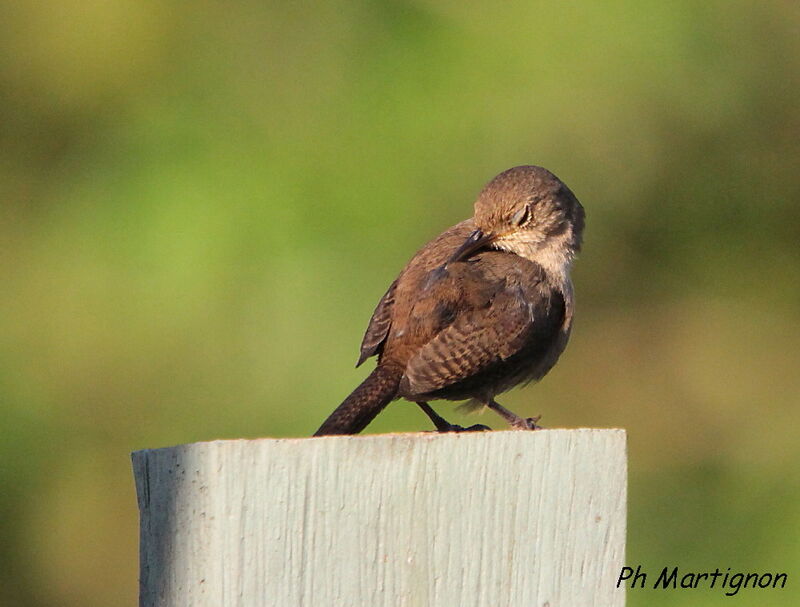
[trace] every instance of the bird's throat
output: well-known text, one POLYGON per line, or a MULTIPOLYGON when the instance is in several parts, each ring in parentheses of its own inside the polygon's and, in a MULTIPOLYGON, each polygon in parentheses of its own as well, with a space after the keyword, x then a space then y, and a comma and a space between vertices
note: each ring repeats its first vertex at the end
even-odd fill
POLYGON ((535 263, 544 269, 549 279, 554 286, 565 286, 570 282, 569 274, 574 254, 573 248, 568 243, 566 239, 559 237, 547 237, 543 239, 530 238, 517 234, 511 234, 497 240, 493 245, 497 248, 516 255, 535 263))

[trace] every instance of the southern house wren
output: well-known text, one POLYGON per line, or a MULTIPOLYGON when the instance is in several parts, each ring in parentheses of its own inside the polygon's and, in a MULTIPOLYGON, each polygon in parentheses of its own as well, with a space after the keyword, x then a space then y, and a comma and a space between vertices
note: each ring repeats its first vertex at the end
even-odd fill
MULTIPOLYGON (((569 188, 548 170, 535 166, 517 166, 498 175, 482 189, 474 206, 474 216, 451 227, 420 249, 398 276, 377 305, 362 342, 358 365, 377 354, 379 363, 369 376, 337 407, 314 435, 355 434, 364 429, 387 404, 400 397, 417 403, 441 431, 465 430, 447 423, 427 404, 431 399, 468 400, 468 405, 487 406, 502 415, 513 428, 535 429, 535 419, 522 419, 495 402, 495 396, 517 385, 540 379, 553 367, 568 342, 573 314, 573 289, 569 274, 574 255, 579 251, 584 225, 584 209, 569 188)), ((483 425, 468 429, 487 429, 483 425)))

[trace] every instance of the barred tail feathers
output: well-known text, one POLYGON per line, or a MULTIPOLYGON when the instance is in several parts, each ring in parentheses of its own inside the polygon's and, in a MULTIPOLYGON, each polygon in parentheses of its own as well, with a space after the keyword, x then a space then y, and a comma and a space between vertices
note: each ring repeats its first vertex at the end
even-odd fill
POLYGON ((356 434, 360 432, 396 397, 402 373, 398 369, 379 365, 372 372, 331 414, 323 423, 313 436, 356 434))

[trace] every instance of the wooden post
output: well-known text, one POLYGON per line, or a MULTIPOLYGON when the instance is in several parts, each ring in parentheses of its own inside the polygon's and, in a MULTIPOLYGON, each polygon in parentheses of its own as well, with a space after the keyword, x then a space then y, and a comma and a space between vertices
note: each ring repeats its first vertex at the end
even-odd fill
POLYGON ((624 562, 626 515, 626 439, 624 430, 577 429, 446 434, 420 434, 218 441, 134 452, 133 461, 141 517, 140 576, 141 607, 328 606, 358 607, 397 606, 622 606, 625 600, 624 589, 615 586, 624 562))

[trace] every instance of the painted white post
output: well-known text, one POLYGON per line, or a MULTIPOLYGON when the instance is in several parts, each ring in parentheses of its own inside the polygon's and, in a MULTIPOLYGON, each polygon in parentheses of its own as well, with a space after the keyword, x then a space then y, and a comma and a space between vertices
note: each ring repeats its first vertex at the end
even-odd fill
POLYGON ((141 519, 140 550, 140 605, 144 607, 332 606, 353 607, 439 606, 604 607, 625 605, 624 589, 615 586, 624 562, 626 518, 626 438, 624 430, 577 429, 444 434, 422 434, 216 441, 134 452, 133 460, 141 519))

